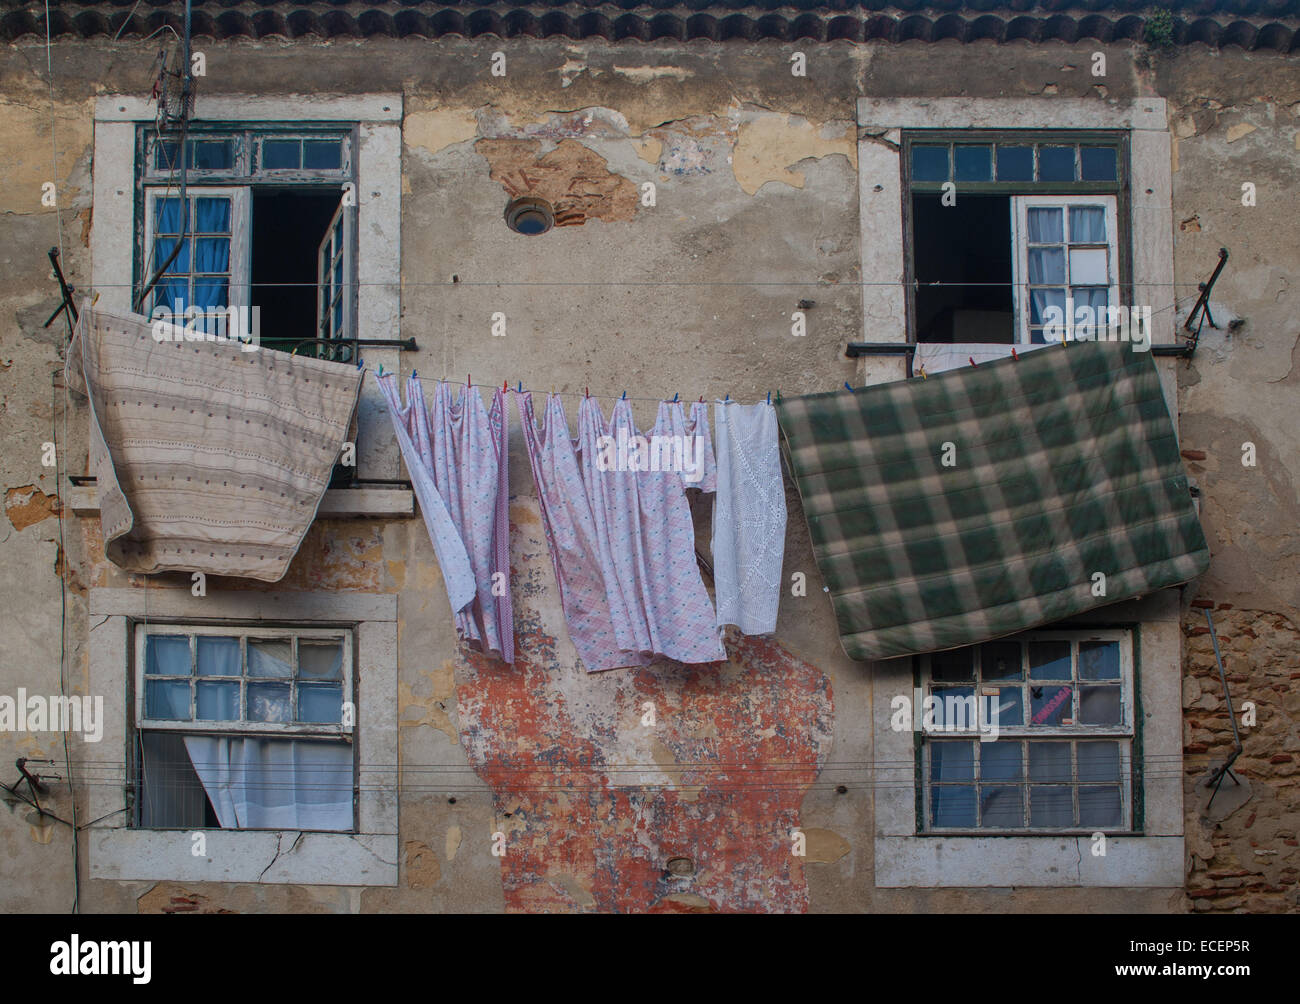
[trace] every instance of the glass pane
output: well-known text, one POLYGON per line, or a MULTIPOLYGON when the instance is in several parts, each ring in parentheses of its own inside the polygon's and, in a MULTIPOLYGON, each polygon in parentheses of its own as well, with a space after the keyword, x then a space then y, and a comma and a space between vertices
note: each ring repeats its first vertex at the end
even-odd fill
POLYGON ((1099 327, 1104 327, 1106 320, 1106 308, 1108 304, 1108 290, 1104 287, 1072 287, 1071 292, 1076 312, 1076 322, 1078 322, 1078 312, 1080 307, 1089 307, 1093 310, 1095 324, 1099 327))
POLYGON ((178 198, 173 197, 157 198, 154 203, 155 211, 155 223, 154 228, 156 233, 173 235, 181 233, 181 223, 180 202, 178 198))
POLYGON ((326 141, 305 141, 303 145, 303 166, 307 168, 326 169, 338 169, 341 165, 341 146, 338 140, 326 141))
POLYGON ((930 657, 931 678, 936 682, 973 680, 973 648, 963 648, 943 652, 933 653, 930 657))
POLYGON ((148 635, 146 641, 146 675, 181 676, 189 676, 191 672, 190 644, 188 636, 148 635))
POLYGON ((1117 181, 1116 152, 1115 148, 1082 146, 1080 150, 1081 172, 1083 181, 1117 181))
POLYGON ((1030 686, 1030 699, 1031 725, 1054 726, 1062 724, 1063 719, 1072 717, 1072 699, 1073 691, 1071 685, 1030 686))
POLYGON ((202 273, 227 273, 229 269, 229 257, 230 237, 200 237, 195 239, 195 272, 202 273))
POLYGON ((1070 242, 1075 243, 1103 243, 1107 242, 1105 219, 1105 208, 1100 206, 1077 206, 1069 208, 1070 228, 1070 242))
POLYGON ((974 781, 974 768, 973 745, 970 741, 943 741, 930 743, 931 772, 931 782, 949 782, 974 781))
POLYGON ((1065 253, 1063 247, 1050 247, 1034 248, 1028 249, 1028 279, 1031 284, 1065 283, 1065 253))
POLYGON ((1118 680, 1120 676, 1119 643, 1115 641, 1087 641, 1080 643, 1080 678, 1086 680, 1118 680))
POLYGON ((981 828, 1020 828, 1024 826, 1023 805, 1023 789, 1017 785, 997 785, 993 786, 982 786, 980 790, 981 828))
POLYGON ((342 679, 342 658, 343 648, 341 642, 315 642, 299 641, 299 676, 305 678, 337 680, 342 679))
POLYGON ((343 221, 341 215, 334 224, 331 254, 338 255, 342 246, 343 226, 343 221))
POLYGON ((1079 718, 1081 724, 1118 724, 1121 720, 1121 711, 1120 688, 1115 686, 1080 687, 1080 707, 1079 718))
POLYGON ((1113 828, 1121 825, 1122 816, 1120 790, 1119 786, 1080 786, 1079 791, 1079 826, 1086 827, 1113 828))
POLYGON ((342 716, 342 686, 338 684, 301 684, 298 691, 299 711, 298 722, 340 724, 342 716))
POLYGON ((1027 218, 1030 244, 1064 243, 1064 233, 1063 210, 1058 207, 1030 207, 1027 211, 1027 218))
POLYGON ((1022 781, 1022 757, 1021 744, 1017 742, 990 742, 979 744, 980 752, 980 772, 982 781, 1022 781))
POLYGON ((146 718, 163 720, 190 720, 190 685, 188 681, 156 680, 146 680, 146 718))
POLYGON ((227 169, 233 166, 233 151, 230 141, 197 141, 192 145, 193 155, 193 165, 196 169, 211 170, 227 169))
POLYGON ((165 274, 186 274, 189 270, 189 259, 190 241, 177 238, 161 237, 155 240, 153 261, 149 263, 149 270, 154 273, 163 263, 167 261, 177 243, 181 243, 181 247, 175 258, 168 267, 165 274))
POLYGON ((1065 298, 1066 294, 1064 288, 1032 288, 1030 292, 1031 323, 1036 324, 1055 323, 1059 325, 1064 323, 1065 298), (1047 315, 1047 310, 1051 307, 1055 307, 1059 310, 1051 319, 1047 315))
POLYGON ((195 200, 195 232, 201 234, 228 234, 232 231, 230 227, 231 213, 231 199, 227 197, 200 197, 195 200))
POLYGON ((957 146, 954 151, 955 161, 955 181, 992 181, 992 148, 988 146, 957 146))
POLYGON ((997 151, 997 176, 999 181, 1033 181, 1033 148, 1026 146, 998 146, 997 151))
POLYGON ((932 826, 939 827, 970 828, 975 827, 975 790, 973 786, 942 786, 931 789, 931 806, 933 819, 932 826))
POLYGON ((295 169, 300 167, 300 142, 296 140, 264 140, 262 144, 262 166, 266 169, 295 169))
POLYGON ((1074 826, 1073 815, 1073 790, 1067 786, 1044 787, 1034 786, 1030 790, 1030 826, 1037 827, 1070 828, 1074 826))
POLYGON ((1070 680, 1072 676, 1070 643, 1066 641, 1031 641, 1028 647, 1030 672, 1029 676, 1031 680, 1070 680))
MULTIPOLYGON (((183 314, 189 297, 187 279, 173 279, 169 280, 161 280, 155 287, 154 306, 163 306, 172 311, 177 315, 183 314)), ((176 317, 172 322, 178 324, 182 322, 182 318, 176 317)))
MULTIPOLYGON (((1104 249, 1085 249, 1071 248, 1070 253, 1070 283, 1103 286, 1108 285, 1108 251, 1104 249)), ((1031 259, 1031 277, 1032 275, 1032 257, 1031 259)), ((1047 281, 1064 281, 1063 280, 1045 280, 1047 281)), ((1030 250, 1031 257, 1034 252, 1030 250)))
POLYGON ((155 169, 164 171, 179 167, 179 144, 174 141, 160 141, 155 144, 155 169))
POLYGON ((1021 687, 997 687, 998 693, 996 697, 986 697, 985 718, 986 723, 996 723, 999 728, 1024 725, 1023 712, 1023 697, 1021 687))
POLYGON ((197 685, 197 720, 206 721, 236 721, 240 720, 239 705, 239 683, 233 681, 229 682, 199 681, 197 685))
POLYGON ((932 689, 934 704, 933 719, 936 726, 941 729, 975 729, 978 723, 977 718, 978 710, 975 700, 973 687, 944 687, 932 689))
POLYGON ((1071 778, 1070 744, 1066 742, 1052 742, 1030 741, 1028 745, 1030 781, 1043 782, 1069 782, 1071 778))
MULTIPOLYGON (((205 310, 228 306, 227 288, 228 284, 226 278, 197 280, 194 284, 194 303, 205 310)), ((203 321, 205 330, 215 324, 216 318, 210 318, 203 321)))
POLYGON ((293 676, 292 653, 292 643, 287 640, 250 639, 248 641, 248 675, 256 677, 289 677, 293 676))
POLYGON ((946 181, 950 178, 948 148, 944 146, 912 146, 912 181, 946 181))
POLYGON ((336 336, 340 335, 343 329, 343 299, 340 297, 334 306, 334 313, 332 334, 336 336))
POLYGON ((335 290, 342 286, 343 276, 343 259, 341 255, 334 263, 333 278, 333 286, 335 290))
POLYGON ((1038 152, 1038 181, 1076 181, 1075 166, 1075 147, 1062 147, 1040 146, 1038 152))
POLYGON ((1020 642, 989 642, 980 646, 981 676, 984 680, 1023 679, 1023 670, 1020 642))
POLYGON ((241 665, 239 639, 235 637, 200 635, 197 640, 197 675, 234 676, 241 676, 241 665))
POLYGON ((1078 781, 1083 782, 1118 782, 1120 778, 1120 756, 1119 743, 1112 741, 1080 741, 1078 745, 1078 781))
POLYGON ((248 682, 247 715, 249 721, 286 723, 291 721, 290 696, 290 688, 288 684, 270 683, 258 683, 248 682))

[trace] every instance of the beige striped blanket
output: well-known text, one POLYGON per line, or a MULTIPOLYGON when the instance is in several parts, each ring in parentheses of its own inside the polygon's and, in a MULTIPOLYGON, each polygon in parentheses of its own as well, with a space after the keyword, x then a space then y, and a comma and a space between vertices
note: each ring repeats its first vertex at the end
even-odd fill
POLYGON ((278 582, 284 575, 316 513, 348 433, 363 377, 357 367, 259 348, 252 350, 236 341, 177 340, 179 329, 166 325, 156 329, 151 319, 135 314, 95 310, 85 302, 67 355, 66 374, 69 387, 90 397, 92 456, 94 462, 106 558, 135 574, 184 570, 278 582))

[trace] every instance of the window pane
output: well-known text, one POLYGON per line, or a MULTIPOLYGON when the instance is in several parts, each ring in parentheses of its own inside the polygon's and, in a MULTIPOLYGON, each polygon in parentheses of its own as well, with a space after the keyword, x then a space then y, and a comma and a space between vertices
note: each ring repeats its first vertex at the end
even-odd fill
POLYGON ((173 197, 157 198, 154 203, 155 211, 155 232, 159 234, 179 234, 181 230, 181 223, 180 202, 178 198, 173 197))
POLYGON ((155 144, 155 168, 164 171, 179 167, 179 144, 174 141, 160 141, 155 144))
POLYGON ((189 251, 190 241, 177 238, 160 237, 155 241, 153 261, 149 263, 149 270, 152 274, 167 261, 177 243, 181 243, 181 247, 175 258, 168 267, 165 274, 186 274, 189 270, 189 251))
POLYGON ((236 721, 240 720, 239 705, 239 684, 233 681, 227 682, 201 681, 197 685, 197 720, 206 721, 236 721))
POLYGON ((935 702, 933 717, 935 725, 940 728, 973 729, 977 728, 977 710, 973 687, 936 687, 932 692, 935 702))
POLYGON ((1064 283, 1066 279, 1064 247, 1043 247, 1028 249, 1028 281, 1033 284, 1064 283))
POLYGON ((1071 664, 1071 647, 1069 641, 1031 641, 1028 646, 1030 673, 1030 680, 1068 680, 1072 679, 1071 664))
POLYGON ((1002 181, 1033 181, 1033 148, 1026 146, 998 146, 997 151, 997 180, 1002 181))
POLYGON ((230 234, 231 201, 230 197, 200 197, 195 200, 195 232, 202 234, 230 234))
POLYGON ((1118 680, 1120 676, 1119 643, 1112 641, 1089 641, 1080 643, 1080 678, 1086 680, 1118 680))
POLYGON ((1066 742, 1052 742, 1030 741, 1028 744, 1030 780, 1041 782, 1069 782, 1071 778, 1070 744, 1066 742))
POLYGON ((1030 290, 1031 323, 1036 324, 1048 323, 1047 312, 1048 308, 1053 307, 1058 308, 1058 313, 1054 317, 1056 323, 1060 324, 1064 322, 1065 292, 1064 288, 1035 288, 1030 290))
POLYGON ((190 644, 188 636, 174 636, 148 635, 146 641, 146 674, 151 675, 176 676, 189 676, 191 672, 190 644))
POLYGON ((197 675, 236 676, 241 675, 241 665, 239 639, 235 637, 200 635, 197 640, 197 675))
POLYGON ((1017 742, 979 742, 981 781, 1022 781, 1022 757, 1021 744, 1017 742))
POLYGON ((1121 720, 1120 688, 1116 686, 1100 686, 1088 687, 1080 687, 1080 724, 1118 724, 1121 720))
POLYGON ((1078 206, 1069 208, 1070 226, 1070 242, 1075 243, 1106 243, 1105 208, 1098 206, 1078 206))
POLYGON ((271 683, 251 683, 247 683, 247 716, 250 721, 286 723, 291 721, 290 696, 290 688, 287 684, 271 683))
POLYGON ((256 677, 289 677, 293 676, 292 655, 292 643, 287 640, 250 639, 248 643, 248 675, 256 677))
POLYGON ((154 680, 146 680, 146 718, 163 720, 190 720, 190 685, 188 681, 154 680))
POLYGON ((343 329, 343 301, 341 297, 334 305, 334 313, 332 334, 336 336, 341 334, 343 329))
POLYGON ((300 167, 300 142, 296 140, 264 140, 262 144, 263 168, 268 169, 295 169, 300 167))
POLYGON ((201 237, 195 239, 195 272, 202 273, 225 273, 229 271, 229 253, 230 239, 226 237, 201 237))
MULTIPOLYGON (((188 302, 188 279, 183 279, 160 280, 155 286, 154 306, 164 306, 178 315, 182 314, 188 302)), ((172 319, 172 323, 182 323, 182 319, 178 317, 172 319)))
POLYGON ((210 170, 227 169, 233 166, 233 151, 230 141, 197 141, 192 145, 193 155, 193 166, 197 169, 210 170))
POLYGON ((996 697, 986 697, 985 721, 991 723, 996 721, 999 728, 1023 725, 1023 699, 1021 687, 1000 687, 996 697))
POLYGON ((1078 781, 1083 782, 1118 782, 1120 778, 1120 755, 1118 743, 1113 741, 1078 742, 1078 781))
POLYGON ((1056 207, 1030 207, 1027 212, 1029 242, 1035 244, 1054 243, 1059 244, 1064 242, 1063 217, 1063 209, 1056 207))
POLYGON ((327 141, 305 141, 303 145, 303 166, 307 168, 326 169, 338 169, 341 165, 341 145, 337 139, 327 141))
POLYGON ((1017 642, 993 642, 980 645, 981 674, 983 680, 992 680, 1023 679, 1021 645, 1017 642))
POLYGON ((1089 181, 1117 181, 1116 158, 1115 148, 1082 146, 1080 150, 1082 180, 1089 181))
POLYGON ((974 781, 974 769, 973 744, 969 741, 941 741, 932 743, 930 748, 931 768, 931 782, 974 781))
POLYGON ((298 690, 299 712, 298 721, 314 723, 339 724, 342 718, 342 686, 338 684, 301 684, 298 690))
POLYGON ((1040 146, 1038 152, 1038 181, 1076 181, 1075 166, 1075 147, 1062 147, 1040 146))
POLYGON ((1013 785, 994 785, 980 788, 981 828, 1019 828, 1024 826, 1022 787, 1013 785))
POLYGON ((992 181, 992 149, 988 146, 956 146, 955 151, 955 179, 959 181, 992 181))
MULTIPOLYGON (((214 279, 196 280, 194 286, 194 305, 206 310, 228 306, 227 288, 228 284, 226 279, 214 279)), ((205 328, 210 325, 205 321, 205 328)))
POLYGON ((299 641, 299 676, 305 678, 337 680, 342 679, 342 644, 338 642, 315 642, 299 641))
POLYGON ((912 146, 912 181, 947 181, 950 175, 948 146, 912 146))
POLYGON ((1111 828, 1120 826, 1122 817, 1121 809, 1120 788, 1116 786, 1080 786, 1079 791, 1079 825, 1083 827, 1094 827, 1111 828))
POLYGON ((974 828, 975 824, 975 790, 973 786, 944 786, 931 789, 931 804, 934 827, 974 828))
MULTIPOLYGON (((1108 285, 1108 253, 1106 249, 1087 249, 1071 248, 1070 253, 1070 283, 1103 286, 1108 285)), ((1032 256, 1035 249, 1031 249, 1031 282, 1032 280, 1032 256)), ((1048 279, 1044 281, 1065 281, 1063 279, 1057 280, 1048 279)))
POLYGON ((1071 686, 1046 685, 1039 687, 1030 687, 1031 725, 1054 726, 1060 725, 1062 720, 1072 716, 1072 697, 1073 691, 1071 686))
POLYGON ((931 678, 937 682, 973 680, 973 648, 963 648, 949 651, 935 653, 930 656, 931 678))
POLYGON ((1033 786, 1030 790, 1030 825, 1036 827, 1073 828, 1073 790, 1067 786, 1051 787, 1033 786))

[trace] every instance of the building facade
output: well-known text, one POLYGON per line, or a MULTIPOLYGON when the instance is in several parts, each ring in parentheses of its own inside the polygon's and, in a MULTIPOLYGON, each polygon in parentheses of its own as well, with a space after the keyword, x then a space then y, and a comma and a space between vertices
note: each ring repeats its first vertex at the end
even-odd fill
MULTIPOLYGON (((12 725, 0 736, 9 775, 0 901, 18 911, 153 912, 637 911, 1296 911, 1299 890, 1300 608, 1297 276, 1300 233, 1291 199, 1300 179, 1300 12, 1292 0, 1154 12, 1117 0, 1075 8, 699 5, 686 12, 633 5, 195 7, 187 179, 194 244, 165 277, 193 303, 205 287, 260 311, 262 338, 283 349, 323 336, 368 369, 566 396, 627 397, 647 424, 660 398, 756 400, 928 377, 986 345, 1030 344, 1041 322, 1035 261, 1046 246, 1070 264, 1061 289, 1149 309, 1151 348, 1187 343, 1183 323, 1227 248, 1191 357, 1153 353, 1213 559, 1205 576, 1005 641, 1030 668, 1017 699, 1037 713, 1034 659, 1063 659, 1065 681, 1114 712, 1003 740, 1015 767, 967 744, 981 771, 940 771, 931 736, 896 724, 900 698, 922 700, 945 680, 996 681, 989 652, 955 672, 931 655, 862 664, 845 656, 793 483, 776 634, 730 638, 726 664, 585 671, 568 636, 514 402, 510 402, 511 580, 518 660, 512 668, 463 650, 381 395, 368 372, 356 414, 355 467, 342 467, 283 580, 128 574, 105 557, 86 400, 64 385, 68 333, 47 249, 93 309, 130 311, 174 227, 176 135, 157 131, 158 52, 175 67, 180 6, 52 5, 12 4, 3 9, 3 372, 5 516, 1 694, 103 698, 94 726, 66 732, 12 725), (171 682, 188 702, 210 673, 252 693, 350 710, 272 732, 339 752, 351 792, 341 825, 223 826, 186 733, 216 745, 241 732, 158 717, 145 695, 171 682), (1242 749, 1212 800, 1204 778, 1236 751, 1212 636, 1217 638, 1242 749), (1034 211, 1071 221, 1055 242, 1034 235, 1034 211), (1040 815, 1033 781, 1059 784, 1057 809, 1040 815), (1064 757, 1063 776, 1034 773, 1046 749, 1064 757)), ((285 784, 336 821, 315 759, 285 784)), ((701 547, 708 542, 708 502, 695 505, 701 547)))

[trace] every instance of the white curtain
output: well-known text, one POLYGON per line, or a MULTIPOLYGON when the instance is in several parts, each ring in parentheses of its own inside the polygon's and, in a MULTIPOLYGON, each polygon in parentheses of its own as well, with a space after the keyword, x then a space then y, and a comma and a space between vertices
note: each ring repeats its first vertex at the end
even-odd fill
POLYGON ((351 830, 353 826, 353 797, 352 744, 338 742, 230 737, 186 736, 186 749, 223 829, 247 829, 351 830))
POLYGON ((913 360, 913 374, 919 378, 922 364, 927 374, 932 375, 947 370, 971 365, 971 360, 978 364, 1008 357, 1014 347, 1019 356, 1045 346, 1041 344, 1017 344, 969 343, 918 343, 913 360))

